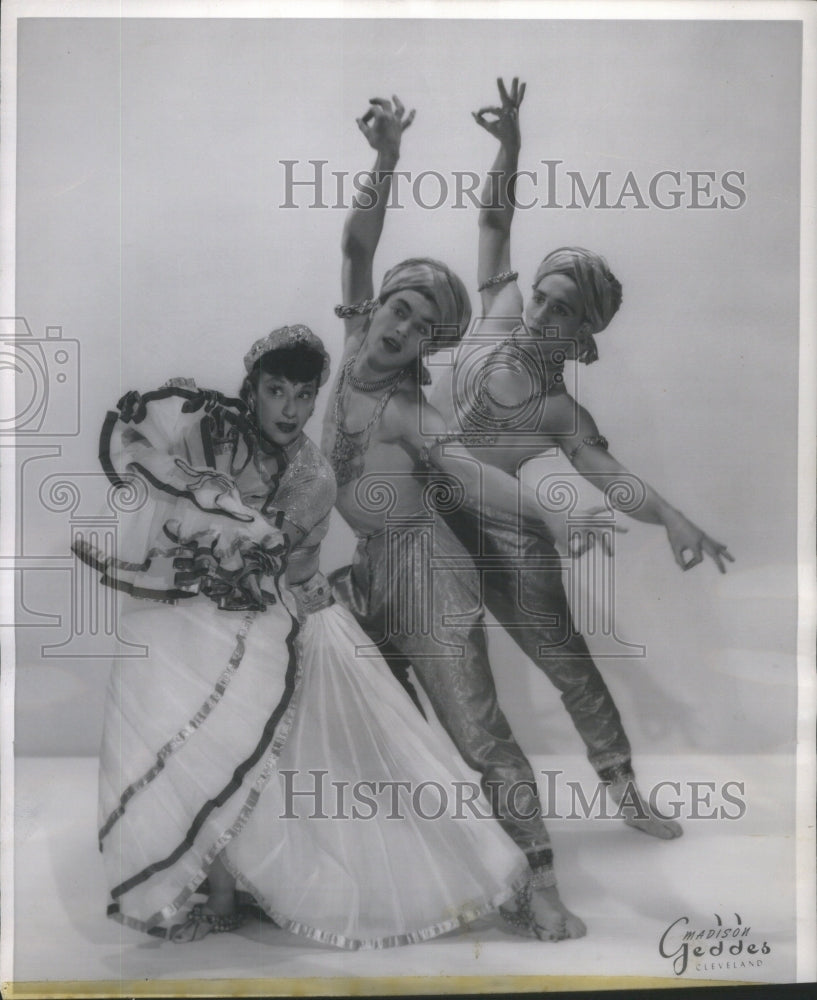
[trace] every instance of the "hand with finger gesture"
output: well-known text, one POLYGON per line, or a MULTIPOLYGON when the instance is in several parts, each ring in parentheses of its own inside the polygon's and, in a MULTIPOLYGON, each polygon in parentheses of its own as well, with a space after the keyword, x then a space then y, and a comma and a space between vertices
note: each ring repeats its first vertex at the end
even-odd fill
POLYGON ((518 78, 514 76, 509 93, 501 77, 496 80, 502 106, 487 106, 471 113, 477 124, 499 140, 503 146, 518 151, 521 144, 521 137, 519 125, 519 108, 524 98, 526 83, 519 84, 518 78))
POLYGON ((414 109, 406 115, 404 106, 397 96, 393 96, 391 101, 383 98, 374 98, 370 100, 370 108, 364 115, 356 120, 358 126, 372 148, 381 154, 394 156, 395 160, 399 154, 402 133, 413 123, 415 115, 414 109))
POLYGON ((670 517, 664 518, 669 542, 678 566, 683 570, 688 570, 702 562, 706 554, 714 561, 721 573, 726 573, 725 561, 734 562, 734 558, 729 552, 727 546, 712 539, 676 510, 670 517))

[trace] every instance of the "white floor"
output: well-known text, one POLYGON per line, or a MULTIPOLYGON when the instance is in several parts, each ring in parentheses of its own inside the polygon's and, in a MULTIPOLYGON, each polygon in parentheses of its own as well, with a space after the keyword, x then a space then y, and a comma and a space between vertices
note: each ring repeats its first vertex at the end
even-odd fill
MULTIPOLYGON (((16 798, 13 979, 22 990, 26 981, 115 981, 231 979, 414 976, 539 976, 674 977, 671 960, 659 955, 659 939, 669 924, 688 916, 691 927, 712 927, 718 914, 726 925, 738 914, 751 929, 746 940, 770 946, 761 966, 740 965, 741 958, 691 958, 682 979, 782 982, 793 979, 795 948, 793 803, 793 760, 785 756, 645 758, 639 760, 639 780, 645 791, 659 781, 745 782, 746 812, 742 819, 686 819, 684 838, 669 843, 653 840, 613 820, 549 820, 563 899, 588 923, 587 938, 552 945, 512 937, 495 919, 485 920, 462 932, 424 944, 385 951, 347 953, 317 945, 267 925, 246 926, 235 934, 213 935, 200 943, 181 945, 159 942, 106 919, 103 868, 95 846, 96 760, 92 758, 20 758, 16 767, 16 798)), ((585 760, 533 760, 535 768, 559 768, 591 792, 593 776, 585 760)), ((734 811, 717 792, 702 814, 721 804, 734 811)), ((689 812, 691 792, 684 784, 685 811, 689 812)), ((567 802, 559 802, 558 812, 569 813, 567 802)))

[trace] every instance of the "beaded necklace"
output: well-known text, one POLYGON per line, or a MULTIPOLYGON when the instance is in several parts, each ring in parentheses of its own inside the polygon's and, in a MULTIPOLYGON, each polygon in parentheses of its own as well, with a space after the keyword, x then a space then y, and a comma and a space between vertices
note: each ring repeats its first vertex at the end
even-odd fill
POLYGON ((355 377, 351 371, 355 358, 351 358, 341 370, 336 390, 334 406, 335 439, 329 460, 333 468, 339 488, 359 478, 363 472, 371 431, 380 419, 387 404, 398 387, 408 373, 408 369, 404 369, 389 378, 375 382, 366 382, 355 377), (350 432, 345 425, 345 416, 343 412, 342 395, 347 380, 352 387, 365 392, 371 392, 385 386, 386 390, 378 400, 369 420, 360 430, 350 432))
POLYGON ((355 375, 352 370, 353 366, 354 358, 344 366, 344 375, 349 384, 355 389, 362 392, 369 393, 396 386, 403 378, 405 374, 405 369, 402 369, 378 380, 364 380, 355 375))

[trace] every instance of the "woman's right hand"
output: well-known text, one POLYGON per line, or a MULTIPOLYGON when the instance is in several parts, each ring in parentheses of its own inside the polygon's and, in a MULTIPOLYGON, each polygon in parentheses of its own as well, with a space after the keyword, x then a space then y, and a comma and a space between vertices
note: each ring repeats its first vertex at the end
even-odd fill
POLYGON ((225 512, 239 521, 249 522, 254 519, 254 512, 245 506, 234 480, 225 474, 206 468, 195 468, 182 459, 177 457, 174 464, 184 473, 186 478, 185 487, 188 494, 198 508, 206 512, 225 512))
POLYGON ((519 109, 524 97, 526 86, 524 82, 520 85, 517 76, 512 81, 510 92, 506 89, 502 78, 496 79, 502 106, 487 106, 472 114, 477 124, 499 140, 503 146, 518 151, 521 144, 521 136, 519 124, 519 109), (490 119, 484 116, 493 115, 490 119))
POLYGON ((399 155, 402 134, 413 122, 415 115, 414 109, 405 116, 405 107, 395 94, 391 101, 381 98, 370 99, 370 109, 361 117, 356 119, 357 125, 373 149, 382 154, 392 156, 395 160, 399 155))
MULTIPOLYGON (((284 567, 283 558, 287 548, 285 536, 278 530, 271 530, 258 541, 248 538, 240 539, 234 560, 237 568, 244 568, 241 578, 242 589, 249 593, 259 608, 265 608, 269 601, 269 594, 265 595, 263 585, 265 580, 276 577, 284 567)), ((222 566, 228 566, 229 557, 222 562, 222 566)))

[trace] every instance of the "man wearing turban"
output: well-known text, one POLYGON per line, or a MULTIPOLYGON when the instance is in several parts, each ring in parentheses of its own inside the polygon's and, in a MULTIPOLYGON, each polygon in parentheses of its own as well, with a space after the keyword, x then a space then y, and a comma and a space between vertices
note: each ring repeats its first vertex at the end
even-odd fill
MULTIPOLYGON (((403 129, 412 121, 396 98, 393 103, 378 99, 357 123, 378 155, 366 192, 371 202, 356 201, 347 217, 343 238, 342 284, 344 305, 335 310, 345 321, 345 351, 326 418, 323 443, 338 482, 337 508, 359 538, 352 566, 333 574, 334 592, 389 657, 399 678, 410 662, 436 714, 469 766, 478 771, 497 820, 528 858, 530 877, 508 918, 520 931, 551 941, 582 935, 585 927, 560 901, 555 881, 552 850, 538 800, 534 775, 500 708, 488 658, 477 580, 470 558, 428 500, 432 492, 443 505, 456 500, 461 491, 488 495, 492 504, 512 517, 520 506, 520 492, 514 479, 493 468, 481 475, 475 463, 448 455, 443 445, 446 424, 424 398, 422 355, 459 342, 470 320, 470 304, 463 282, 444 264, 426 257, 408 259, 387 271, 376 299, 372 269, 403 129)), ((543 516, 532 494, 522 497, 522 509, 533 519, 543 516)))
MULTIPOLYGON (((621 305, 622 289, 603 257, 579 247, 563 247, 548 254, 536 270, 532 294, 525 308, 510 262, 510 233, 514 210, 513 190, 521 141, 517 114, 525 89, 514 80, 510 93, 499 80, 501 106, 480 109, 474 116, 478 124, 501 142, 483 192, 479 223, 479 277, 483 319, 480 331, 494 336, 494 345, 485 356, 485 336, 463 343, 452 371, 435 385, 432 400, 447 424, 481 443, 478 455, 484 469, 491 465, 517 477, 523 463, 561 448, 579 473, 604 491, 610 515, 615 507, 642 521, 664 525, 678 565, 686 571, 710 555, 722 573, 731 557, 725 546, 715 542, 613 458, 591 415, 567 393, 563 371, 566 360, 590 363, 598 358, 595 335, 606 329, 621 305)), ((486 605, 525 653, 555 684, 601 780, 609 784, 615 801, 632 805, 626 822, 653 836, 669 840, 681 834, 680 826, 651 812, 635 785, 630 746, 617 709, 582 635, 576 630, 562 581, 554 539, 483 504, 479 509, 467 505, 450 514, 446 521, 467 549, 491 560, 491 570, 483 574, 482 589, 486 605)), ((566 481, 559 483, 566 495, 574 487, 566 481)))
POLYGON ((431 333, 433 342, 441 345, 447 342, 457 343, 467 329, 471 315, 471 306, 467 291, 461 279, 442 262, 425 257, 407 259, 388 270, 384 276, 378 298, 380 303, 385 303, 390 296, 401 290, 416 290, 435 305, 439 311, 439 321, 431 333))
POLYGON ((534 282, 534 289, 550 274, 561 274, 569 278, 577 288, 583 306, 585 330, 584 343, 576 359, 585 363, 591 363, 599 358, 594 335, 606 328, 621 305, 622 297, 621 284, 612 273, 603 257, 585 249, 574 247, 565 247, 553 251, 546 256, 537 270, 534 282))

